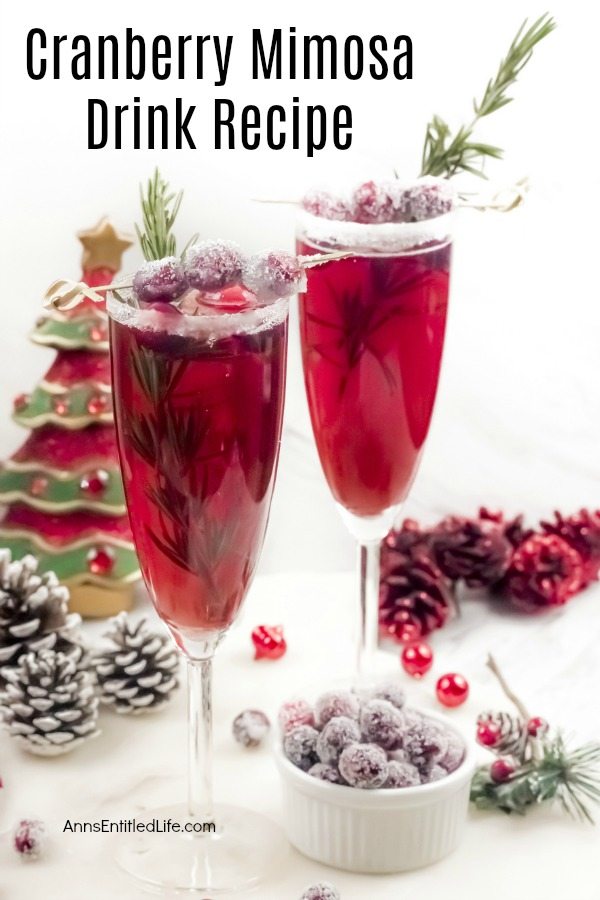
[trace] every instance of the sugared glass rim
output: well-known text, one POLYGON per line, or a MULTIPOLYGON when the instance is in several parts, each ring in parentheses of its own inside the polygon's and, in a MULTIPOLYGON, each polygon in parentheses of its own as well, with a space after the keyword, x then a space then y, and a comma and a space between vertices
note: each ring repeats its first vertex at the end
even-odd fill
MULTIPOLYGON (((182 336, 201 336, 208 340, 215 340, 228 335, 241 333, 252 334, 269 329, 285 321, 288 314, 289 297, 280 298, 268 304, 235 310, 222 308, 208 314, 194 315, 166 305, 162 309, 135 306, 131 303, 132 291, 130 287, 118 290, 118 295, 113 291, 107 291, 106 307, 110 318, 122 325, 139 329, 182 336)), ((133 277, 126 275, 122 280, 130 284, 133 277)))
POLYGON ((316 248, 321 250, 346 249, 359 253, 382 254, 406 254, 422 252, 426 245, 439 245, 451 241, 455 217, 455 210, 436 217, 416 222, 378 223, 366 224, 350 221, 336 220, 320 217, 301 209, 297 218, 297 236, 316 248))

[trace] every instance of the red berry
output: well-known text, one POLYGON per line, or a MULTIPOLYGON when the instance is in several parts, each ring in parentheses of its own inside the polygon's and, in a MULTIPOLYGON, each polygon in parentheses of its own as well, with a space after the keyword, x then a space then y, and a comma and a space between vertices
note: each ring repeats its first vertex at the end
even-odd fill
POLYGON ((271 302, 292 295, 304 289, 305 283, 305 276, 303 268, 296 256, 286 251, 272 252, 254 254, 245 262, 242 271, 242 281, 244 286, 255 294, 260 302, 271 302))
POLYGON ((324 191, 313 190, 306 194, 301 202, 303 209, 315 216, 331 220, 346 221, 352 219, 351 211, 345 201, 335 196, 324 191))
POLYGON ((180 297, 188 287, 188 281, 181 262, 177 257, 167 257, 162 259, 147 261, 135 274, 133 280, 133 289, 139 301, 146 302, 163 302, 168 303, 180 297))
POLYGON ((501 735, 500 729, 492 723, 482 723, 477 727, 476 736, 477 741, 482 745, 488 747, 492 747, 496 745, 501 735))
POLYGON ((207 240, 192 245, 186 253, 184 265, 186 278, 191 287, 206 292, 213 292, 223 290, 239 284, 244 260, 243 253, 235 243, 227 241, 207 240))
POLYGON ((287 649, 287 645, 283 635, 283 626, 274 626, 260 625, 253 630, 251 636, 255 649, 255 659, 259 659, 264 658, 274 660, 278 659, 284 655, 287 649))
POLYGON ((93 471, 83 476, 80 482, 80 488, 82 492, 88 495, 93 496, 101 495, 104 491, 109 477, 107 472, 99 469, 100 470, 93 471))
POLYGON ((38 497, 45 495, 49 483, 46 477, 37 475, 33 477, 30 483, 29 490, 31 496, 38 497))
POLYGON ((95 416, 101 414, 107 410, 109 403, 109 399, 107 395, 103 394, 98 394, 92 396, 87 403, 87 410, 89 414, 95 416))
POLYGON ((283 704, 280 709, 278 715, 278 722, 281 729, 284 734, 301 725, 309 725, 314 727, 315 723, 314 713, 311 706, 303 699, 289 701, 283 704))
POLYGON ((509 780, 514 773, 515 767, 510 760, 499 758, 492 763, 490 767, 490 775, 493 781, 497 783, 503 783, 509 780))
POLYGON ((430 646, 424 642, 410 644, 403 649, 401 656, 402 665, 405 671, 414 678, 419 679, 430 670, 433 663, 433 652, 430 646))
POLYGON ((352 196, 352 207, 355 221, 365 224, 389 222, 393 217, 393 199, 383 186, 373 181, 368 181, 357 187, 352 196))
POLYGON ((548 732, 549 728, 549 725, 547 721, 541 717, 532 717, 527 724, 527 731, 530 737, 538 737, 548 732))
POLYGON ((100 547, 90 551, 87 558, 87 563, 89 571, 94 575, 103 576, 109 575, 114 566, 115 560, 113 552, 109 549, 100 547))
POLYGON ((64 416, 68 414, 70 407, 69 401, 66 397, 62 398, 60 397, 53 400, 53 408, 56 414, 60 416, 64 416))
POLYGON ((30 396, 26 394, 22 393, 15 397, 13 403, 13 407, 15 412, 19 412, 25 409, 28 405, 30 401, 30 396))
POLYGON ((469 687, 468 683, 464 677, 457 673, 449 673, 440 677, 436 685, 436 694, 439 701, 442 705, 451 708, 459 706, 466 701, 469 693, 469 687))
POLYGON ((92 342, 97 343, 103 342, 108 340, 108 334, 106 328, 102 326, 98 325, 92 325, 89 331, 89 336, 92 342))

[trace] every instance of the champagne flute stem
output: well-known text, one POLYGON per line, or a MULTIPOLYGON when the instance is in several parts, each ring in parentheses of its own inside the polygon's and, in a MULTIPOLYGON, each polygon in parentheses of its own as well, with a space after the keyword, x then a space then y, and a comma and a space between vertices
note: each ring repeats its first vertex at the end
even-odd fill
POLYGON ((357 666, 358 674, 361 678, 370 673, 378 643, 379 591, 379 564, 380 542, 376 541, 358 543, 359 593, 359 633, 357 666))
POLYGON ((212 779, 212 656, 204 659, 188 659, 188 705, 189 727, 188 786, 188 807, 189 815, 203 822, 211 822, 213 818, 212 779))

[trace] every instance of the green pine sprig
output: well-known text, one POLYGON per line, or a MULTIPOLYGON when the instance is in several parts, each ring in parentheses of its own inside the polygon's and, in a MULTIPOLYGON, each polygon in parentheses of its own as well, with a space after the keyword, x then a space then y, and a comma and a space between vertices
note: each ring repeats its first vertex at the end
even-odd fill
POLYGON ((176 194, 170 191, 168 183, 164 181, 157 168, 147 184, 146 193, 140 185, 143 224, 142 229, 136 224, 136 231, 145 260, 155 260, 170 256, 174 256, 176 252, 176 239, 172 231, 183 197, 183 190, 176 194))
POLYGON ((551 738, 541 740, 539 754, 518 767, 508 781, 499 784, 492 780, 489 766, 482 766, 476 772, 471 787, 471 801, 480 809, 497 809, 509 814, 514 812, 523 815, 529 807, 548 801, 557 801, 566 813, 577 819, 593 824, 594 820, 589 808, 590 803, 596 804, 600 802, 600 743, 591 743, 569 751, 562 735, 558 734, 551 738))
POLYGON ((526 19, 511 44, 506 56, 500 63, 496 76, 488 82, 481 101, 473 101, 474 117, 470 124, 463 126, 453 135, 449 126, 441 117, 434 115, 427 127, 423 149, 421 175, 430 175, 450 178, 462 171, 486 178, 482 168, 486 158, 502 159, 503 150, 499 147, 473 140, 474 129, 480 120, 512 102, 512 98, 507 93, 531 58, 534 47, 557 27, 554 19, 547 13, 539 17, 528 29, 526 19))

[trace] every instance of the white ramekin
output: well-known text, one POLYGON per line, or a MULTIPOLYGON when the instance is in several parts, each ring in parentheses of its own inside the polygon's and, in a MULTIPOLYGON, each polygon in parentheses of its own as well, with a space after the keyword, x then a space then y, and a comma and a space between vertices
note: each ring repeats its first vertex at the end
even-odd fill
POLYGON ((335 868, 364 873, 388 873, 408 870, 430 865, 452 852, 460 842, 466 821, 471 781, 475 767, 473 746, 447 719, 427 712, 429 716, 456 733, 466 745, 465 757, 458 769, 436 782, 409 788, 366 790, 331 784, 312 777, 297 768, 284 756, 279 738, 275 744, 275 759, 282 779, 284 824, 290 843, 307 857, 335 868))

